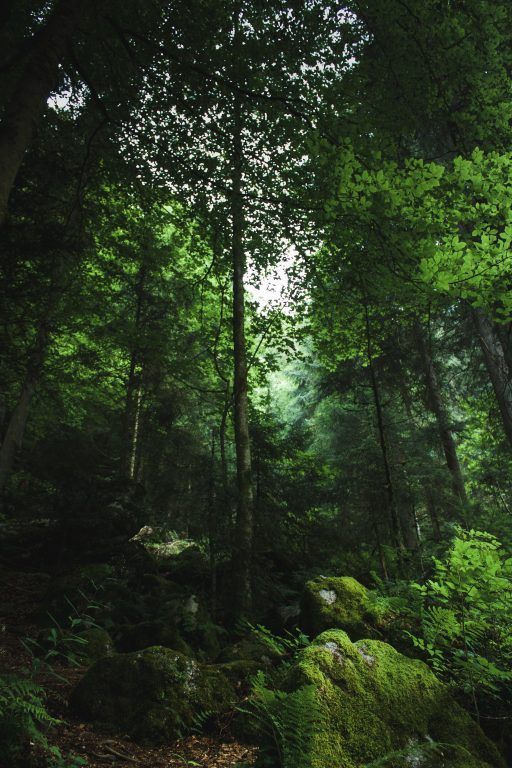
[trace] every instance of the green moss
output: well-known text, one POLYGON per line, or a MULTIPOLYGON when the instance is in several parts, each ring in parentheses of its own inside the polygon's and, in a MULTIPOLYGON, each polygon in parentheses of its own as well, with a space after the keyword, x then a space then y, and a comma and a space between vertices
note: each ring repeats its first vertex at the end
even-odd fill
POLYGON ((144 543, 145 548, 159 570, 167 573, 182 585, 197 587, 204 585, 209 573, 209 562, 207 556, 196 543, 186 540, 176 540, 168 543, 144 543))
POLYGON ((120 654, 98 661, 87 673, 72 694, 70 705, 79 716, 96 723, 108 730, 126 733, 142 743, 157 744, 177 739, 196 725, 201 723, 205 717, 219 714, 229 708, 234 700, 233 686, 219 668, 199 664, 193 660, 171 649, 155 646, 136 653, 120 654))
MULTIPOLYGON (((461 754, 466 756, 466 764, 479 768, 503 765, 497 751, 467 714, 450 697, 447 690, 423 662, 405 657, 387 644, 376 640, 361 640, 353 644, 345 632, 338 630, 323 632, 301 655, 288 683, 292 689, 305 684, 314 684, 323 711, 323 726, 316 734, 311 757, 312 768, 360 768, 391 753, 402 752, 412 745, 431 740, 451 745, 452 756, 442 764, 447 768, 460 768, 461 754)), ((390 766, 402 764, 391 760, 390 766)))
POLYGON ((106 656, 112 655, 113 651, 113 645, 111 637, 107 631, 98 627, 93 627, 78 633, 78 637, 86 641, 87 645, 84 645, 80 655, 85 662, 94 662, 106 656))
POLYGON ((304 628, 312 637, 327 629, 336 628, 342 629, 348 633, 352 639, 358 639, 362 637, 374 636, 378 630, 385 622, 386 618, 385 613, 370 600, 370 592, 353 577, 321 577, 307 583, 301 600, 301 621, 304 628))

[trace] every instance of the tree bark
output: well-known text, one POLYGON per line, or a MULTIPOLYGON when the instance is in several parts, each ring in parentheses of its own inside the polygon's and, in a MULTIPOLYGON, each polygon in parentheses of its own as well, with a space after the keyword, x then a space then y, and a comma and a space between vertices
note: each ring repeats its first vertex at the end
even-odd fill
POLYGON ((59 62, 64 53, 68 41, 80 18, 84 0, 58 0, 43 27, 38 34, 31 54, 14 86, 0 126, 0 227, 4 222, 7 212, 9 197, 25 153, 32 140, 35 127, 44 110, 48 98, 56 83, 59 62))
POLYGON ((499 323, 494 323, 494 329, 497 337, 500 341, 502 346, 506 363, 508 368, 509 374, 512 374, 512 323, 503 324, 499 323))
POLYGON ((229 414, 232 404, 233 394, 230 382, 226 380, 225 385, 225 398, 219 428, 219 448, 221 468, 221 476, 223 507, 223 514, 225 522, 228 547, 231 548, 233 539, 233 525, 232 502, 229 486, 229 475, 228 458, 226 448, 226 432, 229 414))
POLYGON ((472 314, 478 334, 479 340, 485 363, 496 397, 501 415, 504 430, 510 444, 512 445, 512 387, 511 372, 508 367, 505 353, 502 343, 495 332, 491 321, 481 308, 473 308, 472 314))
POLYGON ((468 501, 463 477, 456 446, 447 412, 445 408, 437 374, 431 354, 425 342, 423 330, 417 321, 414 326, 414 332, 419 350, 424 371, 425 381, 430 408, 435 415, 439 434, 444 453, 447 466, 451 476, 453 493, 464 503, 468 501))
POLYGON ((234 367, 234 419, 237 474, 237 504, 236 537, 234 544, 234 556, 237 585, 237 612, 242 615, 250 611, 252 602, 252 584, 253 506, 253 495, 251 471, 251 453, 248 416, 248 384, 245 330, 245 292, 244 283, 246 263, 243 243, 244 227, 244 216, 242 194, 242 175, 243 159, 242 136, 242 108, 239 96, 234 95, 233 161, 231 210, 232 222, 233 317, 234 367))
POLYGON ((390 528, 394 545, 400 562, 403 549, 400 521, 398 513, 392 479, 388 448, 384 423, 382 406, 379 387, 374 365, 369 314, 367 305, 365 303, 365 316, 367 340, 367 356, 371 387, 374 399, 377 420, 379 439, 382 457, 385 478, 386 504, 389 516, 390 528))
MULTIPOLYGON (((439 542, 441 538, 439 520, 430 487, 426 479, 423 476, 420 481, 423 491, 426 509, 431 520, 434 540, 439 542)), ((400 373, 399 388, 402 400, 408 420, 412 425, 414 422, 414 415, 411 395, 407 383, 405 373, 402 366, 400 366, 400 373)), ((416 514, 414 512, 418 543, 421 547, 421 536, 416 514)))
POLYGON ((146 272, 146 264, 142 263, 139 269, 135 289, 136 299, 134 325, 134 336, 130 359, 130 366, 127 381, 124 420, 122 454, 122 470, 124 477, 131 479, 135 478, 137 434, 139 430, 140 407, 142 392, 140 361, 141 354, 139 340, 139 336, 142 318, 146 272))
POLYGON ((422 484, 424 491, 427 511, 431 520, 434 540, 437 542, 441 541, 441 529, 436 505, 434 497, 430 488, 424 481, 422 484))
POLYGON ((0 493, 2 493, 12 470, 16 456, 21 447, 30 409, 30 405, 38 384, 43 368, 48 342, 49 332, 47 323, 43 323, 39 329, 27 367, 26 375, 20 393, 18 401, 10 416, 0 450, 0 493))
POLYGON ((376 546, 377 550, 383 578, 387 581, 389 580, 389 576, 386 558, 385 552, 382 545, 379 528, 375 521, 373 525, 376 539, 376 546))
POLYGON ((210 461, 209 471, 207 520, 208 530, 208 542, 210 577, 210 609, 215 616, 217 605, 217 564, 216 560, 217 556, 216 548, 217 540, 217 500, 215 476, 215 431, 212 427, 211 438, 210 461))
POLYGON ((410 552, 414 552, 418 550, 421 544, 415 511, 413 507, 405 506, 401 508, 400 515, 400 524, 403 543, 406 549, 410 552))
POLYGON ((131 436, 130 454, 129 461, 129 479, 133 480, 137 479, 139 466, 140 452, 139 448, 140 444, 141 418, 142 397, 143 397, 142 383, 140 380, 136 388, 135 400, 135 404, 133 424, 133 428, 131 436))

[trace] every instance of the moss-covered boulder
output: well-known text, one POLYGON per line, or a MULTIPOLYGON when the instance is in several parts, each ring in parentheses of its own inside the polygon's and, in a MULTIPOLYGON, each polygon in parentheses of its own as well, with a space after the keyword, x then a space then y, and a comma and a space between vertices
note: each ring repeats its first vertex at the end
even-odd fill
POLYGON ((354 640, 370 636, 377 636, 388 620, 385 608, 371 600, 371 592, 352 577, 321 577, 307 582, 301 600, 301 625, 310 636, 315 636, 325 630, 335 628, 343 629, 354 640))
POLYGON ((77 636, 83 643, 80 650, 79 655, 81 659, 84 663, 91 663, 107 656, 111 656, 114 651, 113 641, 109 633, 105 630, 99 627, 92 627, 78 633, 77 636))
POLYGON ((423 662, 403 656, 391 646, 378 640, 362 640, 352 643, 346 633, 340 630, 332 630, 323 633, 301 653, 295 667, 291 670, 288 685, 290 692, 306 686, 313 686, 320 717, 308 746, 311 768, 361 768, 376 761, 383 767, 415 766, 422 768, 500 768, 504 765, 497 750, 467 713, 451 698, 447 689, 423 662))
POLYGON ((231 707, 234 701, 234 690, 224 673, 214 666, 202 665, 180 653, 171 649, 155 646, 139 652, 119 654, 101 660, 91 667, 73 692, 70 702, 71 709, 79 716, 100 726, 109 731, 127 733, 137 741, 147 744, 159 744, 177 739, 207 718, 217 716, 231 707))
POLYGON ((174 580, 183 585, 197 589, 202 589, 207 585, 209 572, 209 564, 208 557, 198 544, 188 540, 175 540, 167 543, 142 542, 145 548, 159 570, 166 573, 174 580))

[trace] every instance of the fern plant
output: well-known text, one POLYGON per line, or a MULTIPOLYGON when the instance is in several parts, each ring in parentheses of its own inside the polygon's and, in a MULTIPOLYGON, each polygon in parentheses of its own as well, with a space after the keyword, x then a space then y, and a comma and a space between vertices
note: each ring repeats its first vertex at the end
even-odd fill
POLYGON ((323 716, 313 685, 303 686, 292 692, 288 692, 268 687, 266 675, 260 670, 253 679, 251 694, 247 706, 241 710, 256 720, 263 739, 263 759, 270 757, 277 761, 278 768, 310 768, 315 733, 321 728, 323 716))
POLYGON ((270 652, 278 656, 294 655, 302 648, 309 644, 309 637, 297 628, 294 632, 286 631, 285 636, 277 635, 264 625, 260 624, 253 625, 249 622, 245 621, 243 627, 249 629, 251 633, 263 646, 267 646, 270 652))
POLYGON ((423 651, 437 673, 453 681, 464 691, 472 694, 476 704, 476 693, 499 697, 511 680, 512 646, 509 629, 512 622, 512 558, 506 558, 497 539, 488 533, 459 529, 445 560, 434 559, 434 575, 426 584, 415 586, 421 598, 422 635, 407 633, 416 647, 423 651))
POLYGON ((42 687, 28 678, 13 674, 1 674, 0 679, 0 764, 4 765, 15 764, 17 760, 21 760, 24 752, 29 742, 39 743, 46 746, 47 742, 41 728, 58 722, 47 711, 44 703, 45 693, 42 687))

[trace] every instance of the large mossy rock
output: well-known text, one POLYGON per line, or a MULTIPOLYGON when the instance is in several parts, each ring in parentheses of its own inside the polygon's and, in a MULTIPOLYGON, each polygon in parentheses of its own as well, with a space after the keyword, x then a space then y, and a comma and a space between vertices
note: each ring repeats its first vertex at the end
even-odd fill
POLYGON ((218 715, 230 708, 235 700, 233 686, 219 669, 213 666, 202 665, 176 651, 155 645, 140 652, 115 655, 101 660, 91 667, 73 692, 70 702, 71 708, 78 716, 95 723, 109 731, 127 733, 137 741, 147 744, 159 744, 175 740, 206 719, 218 715))
POLYGON ((365 637, 379 635, 379 629, 384 627, 388 618, 385 611, 377 608, 375 604, 370 600, 370 591, 352 577, 321 577, 307 582, 301 600, 301 624, 306 632, 311 636, 315 636, 327 629, 337 628, 345 630, 353 640, 365 637))
POLYGON ((180 584, 191 588, 203 590, 208 585, 209 563, 207 556, 197 543, 187 540, 175 540, 167 543, 154 543, 150 541, 143 541, 143 545, 158 569, 180 584))
POLYGON ((107 631, 99 627, 92 627, 78 633, 77 636, 83 644, 79 652, 79 656, 84 664, 89 664, 107 656, 111 656, 114 652, 114 648, 111 636, 107 631))
POLYGON ((420 768, 501 768, 504 764, 497 750, 467 713, 451 697, 447 689, 423 662, 403 656, 391 646, 378 640, 362 640, 352 643, 346 633, 340 630, 332 630, 323 633, 302 652, 288 679, 290 691, 306 686, 313 686, 320 713, 320 721, 314 732, 310 746, 311 768, 361 768, 374 762, 383 768, 414 766, 420 768))

